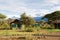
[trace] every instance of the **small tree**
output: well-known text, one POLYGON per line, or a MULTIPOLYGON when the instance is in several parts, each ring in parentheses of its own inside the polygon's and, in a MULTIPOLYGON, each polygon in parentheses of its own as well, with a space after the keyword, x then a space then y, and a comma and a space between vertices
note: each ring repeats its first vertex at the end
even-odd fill
POLYGON ((0 21, 0 28, 10 28, 9 24, 4 20, 5 21, 0 21))

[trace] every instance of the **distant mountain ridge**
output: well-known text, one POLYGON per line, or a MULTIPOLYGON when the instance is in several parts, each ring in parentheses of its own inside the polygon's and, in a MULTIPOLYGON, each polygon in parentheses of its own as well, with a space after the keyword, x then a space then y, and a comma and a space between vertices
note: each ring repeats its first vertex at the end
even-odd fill
POLYGON ((40 22, 42 19, 42 17, 34 17, 34 20, 38 22, 40 22))
MULTIPOLYGON (((33 17, 33 18, 36 22, 40 22, 41 21, 43 17, 33 17)), ((12 19, 16 19, 20 20, 20 18, 13 16, 12 19)), ((45 18, 44 20, 47 21, 49 21, 45 18)))
POLYGON ((10 18, 12 19, 19 19, 19 18, 14 16, 12 17, 10 18))
MULTIPOLYGON (((34 17, 34 19, 36 22, 40 22, 42 19, 44 17, 34 17)), ((47 20, 49 19, 45 18, 43 20, 47 22, 49 21, 47 20)))

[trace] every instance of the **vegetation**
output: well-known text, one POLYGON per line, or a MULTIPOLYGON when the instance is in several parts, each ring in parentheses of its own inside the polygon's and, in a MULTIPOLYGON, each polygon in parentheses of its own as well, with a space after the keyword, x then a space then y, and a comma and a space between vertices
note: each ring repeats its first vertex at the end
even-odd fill
POLYGON ((4 29, 9 28, 11 27, 7 24, 7 21, 6 23, 4 19, 3 21, 0 21, 0 29, 3 28, 1 29, 6 28, 4 29))
MULTIPOLYGON (((1 39, 1 40, 5 38, 6 40, 10 40, 12 38, 12 40, 17 40, 20 39, 20 37, 21 37, 21 39, 26 38, 26 40, 33 40, 34 37, 34 40, 36 39, 36 40, 40 38, 41 39, 42 38, 43 39, 45 37, 45 34, 47 35, 48 34, 50 35, 51 33, 55 35, 55 33, 58 33, 59 34, 60 33, 60 29, 55 29, 54 25, 51 23, 51 21, 49 21, 49 23, 44 21, 43 19, 42 21, 39 22, 35 22, 35 20, 32 17, 26 15, 26 13, 24 13, 21 16, 20 20, 16 19, 14 20, 9 19, 9 22, 6 19, 4 19, 5 17, 4 16, 0 17, 0 19, 3 19, 3 20, 0 20, 0 36, 5 37, 1 39), (6 29, 13 28, 9 30, 6 30, 6 29), (41 37, 38 37, 39 35, 41 35, 41 37), (10 37, 10 39, 9 38, 7 39, 7 37, 10 37), (33 35, 37 35, 37 39, 36 36, 33 35), (50 22, 51 24, 49 24, 50 22), (16 39, 16 37, 18 38, 16 39), (5 36, 6 36, 6 39, 5 36), (3 30, 3 29, 5 29, 3 30), (42 36, 42 35, 44 35, 42 36), (14 36, 12 37, 12 36, 14 36), (19 37, 19 36, 21 36, 19 37), (2 29, 2 30, 1 29, 2 29)), ((49 17, 48 16, 46 18, 48 18, 49 20, 53 20, 54 17, 53 18, 49 18, 51 15, 49 15, 49 17)), ((55 14, 54 14, 56 16, 55 14)), ((54 19, 54 20, 56 20, 54 19)), ((58 17, 59 18, 59 17, 58 17)), ((46 38, 45 39, 46 39, 46 38)), ((25 40, 25 39, 24 39, 25 40)))
POLYGON ((53 12, 44 16, 43 18, 47 18, 49 20, 55 20, 59 19, 60 21, 60 11, 57 11, 53 12))
MULTIPOLYGON (((12 23, 16 24, 16 28, 15 27, 12 27, 14 31, 14 29, 19 31, 25 31, 25 32, 36 32, 36 31, 40 31, 40 29, 54 29, 55 28, 54 25, 52 23, 50 24, 48 22, 46 22, 44 20, 40 21, 40 23, 38 23, 31 17, 26 15, 26 13, 24 13, 21 16, 20 20, 17 20, 15 19, 12 23), (37 26, 35 24, 37 23, 37 25, 39 24, 39 26, 37 26), (22 26, 20 27, 20 30, 18 26, 22 26), (33 25, 35 25, 34 27, 33 25)), ((52 20, 53 21, 53 20, 56 20, 56 18, 58 19, 60 19, 60 11, 56 11, 50 14, 45 15, 43 18, 47 18, 48 20, 52 20), (55 18, 55 17, 57 17, 55 18)), ((6 18, 6 16, 2 14, 0 14, 1 16, 0 17, 1 19, 4 19, 4 20, 0 20, 0 28, 10 28, 10 26, 7 21, 4 18, 6 18)), ((14 25, 15 26, 15 25, 14 25)))
POLYGON ((57 11, 53 12, 44 16, 43 18, 47 18, 48 20, 49 26, 51 24, 55 26, 55 28, 56 28, 60 29, 60 21, 59 23, 60 19, 60 11, 57 11))
POLYGON ((6 15, 4 15, 0 13, 0 18, 2 19, 6 18, 6 15))
POLYGON ((39 23, 41 24, 40 27, 40 28, 47 29, 54 29, 54 25, 53 24, 49 24, 43 20, 39 23))
POLYGON ((6 35, 10 35, 11 36, 16 35, 16 37, 18 33, 19 35, 17 36, 22 35, 26 35, 30 34, 28 35, 33 34, 45 34, 57 32, 60 32, 60 29, 50 29, 52 30, 48 29, 40 29, 40 31, 34 32, 20 32, 16 30, 0 30, 0 35, 3 35, 1 36, 6 35))
POLYGON ((23 24, 27 26, 31 26, 31 25, 35 24, 35 20, 32 18, 26 15, 26 13, 23 13, 21 16, 20 20, 22 23, 23 24))
POLYGON ((6 15, 0 14, 0 29, 3 29, 10 28, 10 27, 6 21, 6 19, 5 21, 6 15))

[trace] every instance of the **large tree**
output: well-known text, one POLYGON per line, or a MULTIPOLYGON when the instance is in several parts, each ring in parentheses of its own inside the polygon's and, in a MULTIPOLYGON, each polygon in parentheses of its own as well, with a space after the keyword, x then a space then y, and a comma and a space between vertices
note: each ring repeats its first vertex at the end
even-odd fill
POLYGON ((28 25, 32 25, 36 22, 35 21, 32 17, 27 16, 26 13, 23 13, 21 16, 20 22, 21 20, 22 24, 28 25))

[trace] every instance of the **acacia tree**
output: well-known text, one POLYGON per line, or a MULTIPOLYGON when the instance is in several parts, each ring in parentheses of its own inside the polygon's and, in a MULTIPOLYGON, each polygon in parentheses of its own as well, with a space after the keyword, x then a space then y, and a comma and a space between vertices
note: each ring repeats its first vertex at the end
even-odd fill
POLYGON ((21 16, 20 21, 23 23, 21 24, 28 25, 32 25, 36 22, 35 21, 32 17, 27 16, 26 13, 23 13, 21 16))

